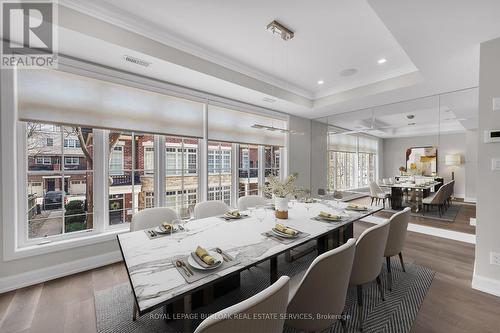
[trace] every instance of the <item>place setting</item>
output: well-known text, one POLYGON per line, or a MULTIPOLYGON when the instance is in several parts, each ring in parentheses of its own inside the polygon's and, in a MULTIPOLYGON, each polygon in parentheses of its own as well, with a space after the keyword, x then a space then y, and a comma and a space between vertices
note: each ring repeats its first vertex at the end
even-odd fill
POLYGON ((285 225, 278 223, 270 230, 261 234, 264 236, 277 241, 283 244, 289 244, 294 242, 299 239, 304 238, 310 235, 310 234, 301 231, 291 227, 285 225))
POLYGON ((244 219, 251 217, 247 214, 242 213, 238 210, 233 210, 225 213, 224 215, 220 216, 220 218, 224 220, 229 222, 230 221, 244 219))
POLYGON ((181 224, 177 224, 164 222, 159 225, 155 227, 143 230, 149 239, 155 239, 160 238, 174 234, 181 231, 185 231, 187 229, 181 224))
POLYGON ((220 268, 224 269, 241 263, 234 257, 225 251, 218 247, 208 250, 198 245, 195 250, 186 256, 173 260, 173 264, 186 281, 188 283, 192 283, 201 279, 213 273, 220 268))
POLYGON ((316 216, 312 217, 311 219, 316 221, 330 223, 339 223, 346 220, 350 218, 348 214, 336 212, 331 212, 331 213, 323 211, 319 211, 321 212, 316 216))

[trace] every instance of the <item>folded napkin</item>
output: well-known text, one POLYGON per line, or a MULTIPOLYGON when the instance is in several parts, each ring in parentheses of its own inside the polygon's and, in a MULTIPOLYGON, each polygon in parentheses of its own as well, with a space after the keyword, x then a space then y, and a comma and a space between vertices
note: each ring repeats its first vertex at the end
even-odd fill
POLYGON ((195 253, 203 262, 210 266, 215 264, 216 263, 214 258, 208 254, 208 252, 203 248, 199 246, 197 246, 195 253))
POLYGON ((283 233, 294 236, 294 235, 298 234, 298 231, 294 229, 290 228, 287 227, 282 224, 276 224, 275 227, 275 229, 283 233))
POLYGON ((163 221, 162 226, 166 232, 168 232, 172 230, 173 230, 173 225, 169 223, 165 222, 164 223, 163 221))
POLYGON ((348 208, 357 209, 366 209, 366 206, 359 205, 351 203, 347 205, 348 208))
POLYGON ((239 211, 237 210, 233 210, 235 211, 228 211, 226 214, 233 217, 241 217, 241 215, 239 211))
POLYGON ((335 220, 340 220, 342 217, 339 215, 328 213, 329 212, 320 211, 319 216, 325 218, 335 220))

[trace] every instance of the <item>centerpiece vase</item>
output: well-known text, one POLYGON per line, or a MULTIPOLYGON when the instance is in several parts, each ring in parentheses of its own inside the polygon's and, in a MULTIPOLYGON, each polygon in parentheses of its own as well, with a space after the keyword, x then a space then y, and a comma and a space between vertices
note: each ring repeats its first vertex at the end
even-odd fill
POLYGON ((281 219, 288 219, 288 207, 289 199, 285 197, 284 198, 280 197, 276 197, 274 198, 275 204, 275 214, 276 218, 281 219))

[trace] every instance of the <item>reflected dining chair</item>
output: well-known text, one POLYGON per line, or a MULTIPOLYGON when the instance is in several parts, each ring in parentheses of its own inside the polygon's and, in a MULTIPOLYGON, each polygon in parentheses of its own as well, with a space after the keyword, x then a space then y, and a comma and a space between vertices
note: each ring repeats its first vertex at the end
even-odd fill
POLYGON ((229 307, 214 314, 205 319, 196 329, 194 333, 231 333, 238 332, 245 333, 268 332, 282 332, 284 324, 289 292, 289 276, 281 276, 274 284, 257 294, 239 303, 229 307), (271 314, 277 317, 267 318, 252 318, 252 314, 271 314))
POLYGON ((357 290, 358 316, 359 330, 363 331, 363 285, 376 280, 382 301, 385 300, 382 286, 380 276, 382 265, 390 224, 390 220, 385 221, 366 230, 360 235, 356 243, 356 248, 354 261, 350 279, 350 284, 355 285, 357 290))
POLYGON ((410 214, 411 210, 408 206, 402 211, 397 213, 391 216, 389 220, 390 227, 386 245, 384 255, 386 259, 386 263, 388 274, 388 289, 392 292, 392 278, 391 257, 398 255, 400 260, 403 272, 406 272, 403 259, 402 252, 405 242, 407 231, 408 224, 410 219, 410 214))
POLYGON ((303 277, 297 281, 291 280, 289 301, 287 311, 289 316, 285 324, 298 330, 308 332, 321 331, 329 327, 335 323, 339 317, 344 330, 346 324, 343 313, 355 251, 356 240, 352 237, 343 245, 320 255, 314 260, 303 277), (305 318, 301 319, 300 315, 305 313, 310 314, 330 314, 323 319, 315 318, 305 318))
POLYGON ((133 215, 130 226, 130 231, 142 230, 158 226, 164 222, 169 223, 179 218, 176 212, 170 208, 164 207, 158 207, 156 208, 150 208, 142 210, 137 213, 133 215))
POLYGON ((438 208, 439 217, 441 217, 444 212, 447 199, 446 195, 449 188, 449 184, 443 184, 438 190, 435 194, 422 199, 422 203, 423 207, 422 214, 425 215, 426 210, 429 211, 431 207, 435 206, 439 207, 438 208))
POLYGON ((267 199, 261 196, 255 195, 248 195, 239 198, 237 204, 239 212, 240 211, 244 211, 248 209, 250 207, 254 207, 264 205, 269 201, 267 199))
POLYGON ((369 185, 371 201, 371 205, 373 205, 374 199, 377 205, 381 199, 383 201, 384 209, 385 207, 386 198, 390 200, 390 194, 385 192, 375 181, 371 181, 369 185))
POLYGON ((196 204, 194 208, 194 219, 202 219, 208 217, 222 215, 229 211, 228 205, 221 201, 205 201, 196 204))

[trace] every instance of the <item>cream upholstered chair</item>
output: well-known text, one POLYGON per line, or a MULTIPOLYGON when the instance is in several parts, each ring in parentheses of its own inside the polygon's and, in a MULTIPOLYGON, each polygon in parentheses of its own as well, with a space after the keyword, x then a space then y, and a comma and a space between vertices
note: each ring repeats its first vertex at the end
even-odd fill
POLYGON ((265 205, 268 201, 267 199, 261 196, 255 195, 248 195, 239 198, 238 201, 237 206, 238 204, 238 209, 241 211, 247 210, 249 207, 253 207, 261 205, 265 205))
POLYGON ((358 318, 360 331, 363 327, 363 285, 376 279, 382 300, 385 300, 380 278, 383 258, 390 226, 390 220, 385 221, 366 230, 360 235, 356 243, 356 248, 354 261, 349 284, 357 286, 357 291, 358 309, 359 313, 358 318))
POLYGON ((134 231, 146 229, 158 226, 163 222, 167 222, 169 223, 178 218, 178 216, 176 212, 170 208, 164 207, 159 207, 157 208, 151 208, 145 209, 133 215, 130 227, 130 231, 134 231))
POLYGON ((400 260, 403 271, 406 272, 403 259, 402 252, 405 242, 407 231, 408 224, 410 219, 410 214, 411 210, 408 206, 402 211, 397 213, 391 216, 390 220, 389 236, 388 234, 387 242, 384 254, 386 260, 388 275, 388 286, 390 291, 392 291, 392 280, 391 261, 391 257, 398 255, 400 260))
POLYGON ((196 204, 194 208, 194 219, 200 219, 213 216, 222 215, 229 211, 229 207, 224 202, 220 201, 207 201, 201 202, 196 204))
POLYGON ((246 333, 269 332, 282 332, 284 323, 288 300, 289 286, 289 277, 283 275, 271 286, 257 294, 239 303, 218 312, 205 319, 196 329, 194 333, 232 333, 237 332, 246 333), (256 318, 242 319, 247 317, 242 314, 248 314, 250 318, 252 314, 266 314, 268 313, 278 316, 272 319, 266 318, 260 319, 256 318))
POLYGON ((379 185, 374 181, 371 181, 369 187, 370 189, 371 205, 373 205, 374 199, 377 205, 381 199, 383 201, 384 209, 385 207, 385 201, 390 198, 390 194, 383 191, 379 185))
MULTIPOLYGON (((304 331, 309 332, 316 331, 320 331, 331 326, 338 319, 330 317, 322 319, 315 318, 309 319, 299 319, 299 316, 293 316, 306 313, 311 314, 320 314, 343 315, 343 313, 355 251, 355 246, 356 240, 352 237, 343 245, 320 255, 314 260, 301 280, 294 285, 293 279, 290 285, 290 294, 288 307, 287 311, 290 318, 285 323, 289 326, 293 327, 299 331, 304 331)), ((341 319, 342 326, 345 328, 345 320, 341 319)))
POLYGON ((422 212, 424 216, 427 208, 427 211, 429 211, 430 207, 437 206, 439 215, 441 217, 443 212, 444 212, 446 201, 447 203, 447 192, 449 188, 449 183, 442 185, 435 194, 422 199, 423 210, 422 212))

